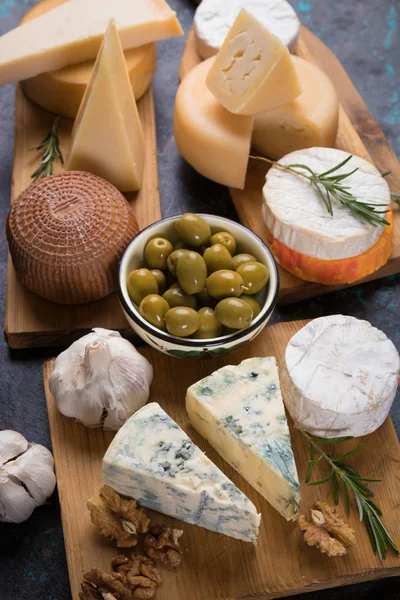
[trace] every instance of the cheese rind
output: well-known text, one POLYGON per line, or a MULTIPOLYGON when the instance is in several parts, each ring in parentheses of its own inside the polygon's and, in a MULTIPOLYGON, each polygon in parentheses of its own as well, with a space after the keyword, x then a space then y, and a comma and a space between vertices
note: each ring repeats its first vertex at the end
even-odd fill
POLYGON ((162 409, 157 403, 151 403, 136 412, 118 432, 103 459, 103 481, 119 493, 136 499, 141 505, 192 524, 245 541, 256 543, 261 516, 257 512, 255 506, 206 456, 162 409))
POLYGON ((122 191, 133 191, 139 189, 142 181, 145 155, 144 138, 135 100, 129 78, 123 52, 115 24, 112 20, 109 26, 89 83, 79 110, 72 134, 71 148, 66 169, 91 172, 105 179, 122 191))
POLYGON ((259 114, 255 118, 252 139, 252 147, 262 154, 273 159, 279 159, 287 154, 300 149, 316 146, 333 147, 335 143, 338 126, 339 105, 336 91, 328 76, 313 64, 297 56, 291 56, 303 92, 294 100, 273 110, 259 114))
POLYGON ((289 433, 280 386, 277 365, 274 357, 248 359, 236 366, 225 366, 190 387, 187 392, 186 407, 192 425, 219 453, 236 470, 287 520, 295 518, 300 506, 300 486, 289 433))
MULTIPOLYGON (((21 81, 21 86, 26 96, 41 107, 59 116, 75 119, 93 70, 95 62, 92 58, 83 62, 56 70, 40 74, 35 77, 21 81)), ((152 43, 137 48, 127 49, 124 53, 128 71, 136 101, 142 97, 151 85, 156 68, 156 45, 152 43)), ((24 16, 19 25, 30 21, 70 0, 42 0, 33 6, 24 16)))
POLYGON ((297 426, 319 437, 330 438, 345 436, 359 437, 373 432, 384 422, 390 410, 397 391, 400 365, 399 355, 394 345, 383 332, 373 327, 366 321, 342 315, 317 318, 304 327, 290 340, 285 353, 285 367, 282 385, 285 395, 285 403, 297 426))
POLYGON ((213 63, 207 78, 207 86, 221 104, 232 113, 246 115, 253 115, 270 110, 295 99, 302 91, 288 50, 276 36, 270 32, 252 15, 243 8, 237 17, 213 63))
POLYGON ((253 125, 253 120, 252 116, 233 115, 220 104, 206 86, 206 79, 214 60, 213 58, 199 64, 188 73, 181 83, 176 96, 175 106, 174 131, 176 142, 179 150, 183 157, 191 164, 194 169, 206 177, 218 183, 232 187, 243 189, 245 180, 250 151, 251 136, 253 125))
POLYGON ((291 52, 295 51, 299 34, 300 22, 292 6, 285 0, 203 0, 196 10, 193 24, 197 50, 202 58, 206 59, 217 54, 241 9, 244 8, 254 16, 270 31, 279 38, 284 45, 288 47, 291 52))
MULTIPOLYGON (((362 254, 374 245, 382 235, 384 227, 369 224, 353 216, 347 208, 332 199, 333 216, 330 216, 316 189, 306 179, 273 166, 267 173, 263 194, 264 199, 263 212, 265 222, 271 235, 289 248, 299 253, 323 260, 334 260, 352 257, 362 254)), ((386 181, 372 164, 354 155, 349 163, 337 171, 337 174, 346 173, 356 168, 359 170, 346 179, 346 184, 359 201, 390 207, 390 191, 386 181)), ((305 164, 317 173, 322 173, 337 165, 350 155, 345 151, 328 148, 316 147, 291 153, 280 160, 280 164, 305 164)))
POLYGON ((0 85, 29 78, 44 72, 51 71, 96 57, 109 22, 114 18, 118 29, 123 49, 138 47, 159 40, 184 34, 175 13, 164 0, 86 0, 69 0, 68 2, 9 32, 0 38, 0 85))

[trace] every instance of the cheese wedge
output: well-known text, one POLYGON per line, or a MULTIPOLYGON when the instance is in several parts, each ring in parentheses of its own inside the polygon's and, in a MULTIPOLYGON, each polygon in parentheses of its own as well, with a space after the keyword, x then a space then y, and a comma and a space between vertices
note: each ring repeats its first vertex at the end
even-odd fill
POLYGON ((9 32, 0 38, 0 85, 29 78, 41 73, 54 70, 92 58, 96 57, 109 21, 114 18, 120 35, 123 49, 138 47, 159 40, 184 34, 175 13, 164 0, 69 0, 68 2, 9 32))
POLYGON ((252 115, 270 110, 295 99, 302 92, 289 51, 275 35, 269 31, 250 13, 242 9, 229 32, 220 51, 217 55, 207 79, 207 84, 210 90, 219 101, 226 109, 235 114, 252 115))
POLYGON ((300 506, 300 486, 290 438, 280 386, 276 361, 274 357, 246 359, 237 366, 227 365, 188 388, 186 399, 186 408, 192 425, 219 453, 236 470, 287 520, 295 518, 300 506))
POLYGON ((333 315, 313 320, 299 331, 290 341, 286 349, 284 375, 282 382, 287 407, 298 428, 303 429, 319 437, 330 438, 345 436, 359 437, 372 433, 383 423, 389 412, 396 395, 400 366, 399 355, 394 345, 383 332, 373 327, 366 321, 343 315, 333 315))
POLYGON ((211 461, 157 403, 150 403, 135 413, 118 432, 108 448, 103 460, 103 481, 121 494, 136 499, 140 505, 181 520, 243 541, 256 543, 261 518, 254 505, 211 461))
POLYGON ((142 181, 145 155, 144 138, 136 104, 129 78, 122 48, 115 24, 112 20, 108 28, 94 68, 93 73, 79 110, 72 134, 71 150, 68 159, 67 170, 89 171, 107 180, 122 191, 133 191, 139 189, 142 181))
POLYGON ((337 133, 339 108, 338 98, 334 87, 328 76, 313 64, 297 56, 292 56, 292 60, 303 92, 296 99, 273 110, 259 114, 255 117, 252 139, 252 146, 260 153, 272 159, 279 159, 293 151, 314 146, 334 147, 337 133))
MULTIPOLYGON (((93 70, 95 59, 91 59, 53 71, 40 74, 36 76, 22 81, 21 86, 26 96, 44 109, 57 115, 75 119, 93 70)), ((136 101, 142 97, 151 85, 156 68, 156 45, 152 43, 141 47, 128 49, 124 53, 128 71, 136 101)), ((70 0, 43 0, 33 6, 24 16, 19 25, 30 21, 70 0)))
POLYGON ((187 74, 180 85, 176 96, 174 126, 174 132, 177 145, 180 152, 196 171, 215 182, 232 187, 243 189, 245 180, 250 150, 251 137, 253 125, 253 116, 233 115, 220 104, 206 86, 206 78, 215 59, 211 58, 199 64, 187 74))

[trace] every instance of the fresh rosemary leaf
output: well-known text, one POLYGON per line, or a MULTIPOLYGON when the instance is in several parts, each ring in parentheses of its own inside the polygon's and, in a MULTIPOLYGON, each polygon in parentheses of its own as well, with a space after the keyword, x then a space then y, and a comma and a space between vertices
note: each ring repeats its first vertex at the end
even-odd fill
POLYGON ((59 144, 59 137, 58 126, 59 118, 56 118, 51 129, 39 144, 39 145, 31 149, 34 150, 40 151, 44 149, 40 165, 30 177, 35 181, 41 177, 49 176, 53 174, 53 162, 58 159, 63 166, 64 161, 59 144))
POLYGON ((325 439, 321 438, 315 438, 314 441, 316 444, 323 445, 335 444, 345 442, 354 439, 353 436, 343 436, 345 437, 329 438, 325 439))
POLYGON ((356 453, 362 448, 362 444, 338 457, 334 457, 323 450, 321 446, 348 441, 352 437, 346 437, 324 440, 315 438, 303 429, 302 434, 310 445, 310 459, 306 475, 306 483, 311 486, 320 485, 332 479, 335 505, 339 503, 340 489, 342 483, 346 513, 350 513, 350 491, 353 494, 359 514, 360 521, 364 522, 374 554, 378 554, 380 560, 384 560, 389 549, 397 555, 400 555, 399 550, 382 521, 382 511, 371 499, 375 494, 364 483, 369 482, 379 482, 379 480, 362 477, 356 470, 343 463, 343 459, 356 453), (314 464, 323 458, 331 468, 329 475, 317 481, 310 481, 310 477, 314 464), (318 459, 314 458, 318 453, 318 459))

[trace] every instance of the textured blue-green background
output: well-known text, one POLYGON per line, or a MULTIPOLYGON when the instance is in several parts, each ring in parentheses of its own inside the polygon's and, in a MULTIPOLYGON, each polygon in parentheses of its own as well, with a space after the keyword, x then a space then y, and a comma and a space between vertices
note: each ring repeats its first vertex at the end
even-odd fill
MULTIPOLYGON (((305 2, 290 0, 299 13, 302 23, 315 32, 337 55, 351 76, 354 83, 387 136, 396 153, 400 157, 400 3, 387 0, 312 0, 305 2)), ((53 494, 48 505, 37 510, 27 522, 19 526, 0 525, 0 600, 70 600, 70 595, 57 496, 53 494)), ((164 216, 175 214, 185 209, 234 215, 229 196, 225 189, 203 179, 182 161, 177 151, 172 134, 172 118, 179 62, 184 43, 183 38, 159 43, 157 75, 155 81, 160 181, 164 216)), ((2 341, 0 347, 0 429, 9 428, 20 431, 30 440, 50 446, 48 426, 41 376, 41 364, 47 353, 43 351, 9 352, 2 341)), ((387 333, 400 349, 400 276, 390 278, 280 309, 274 315, 275 321, 312 317, 340 312, 367 319, 387 333)), ((4 86, 0 91, 0 265, 0 307, 4 308, 4 296, 7 250, 4 232, 4 226, 9 204, 13 143, 14 86, 4 86)), ((394 579, 305 595, 309 600, 326 599, 337 600, 346 598, 400 600, 400 579, 394 579)), ((37 1, 33 0, 0 0, 0 33, 4 33, 16 25, 23 13, 37 1)), ((192 0, 171 0, 170 4, 176 9, 186 32, 190 29, 194 8, 192 0)), ((400 405, 399 397, 391 412, 400 435, 400 405)), ((288 568, 296 569, 298 565, 294 564, 288 568)), ((192 598, 188 589, 187 599, 192 598)))

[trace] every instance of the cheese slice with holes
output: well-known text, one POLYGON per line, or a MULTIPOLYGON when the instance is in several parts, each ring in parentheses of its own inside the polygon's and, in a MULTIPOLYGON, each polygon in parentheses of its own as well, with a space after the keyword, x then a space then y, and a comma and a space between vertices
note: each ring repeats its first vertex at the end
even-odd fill
POLYGON ((244 541, 256 543, 261 516, 257 512, 254 505, 211 461, 157 403, 150 403, 135 413, 117 433, 110 445, 103 459, 103 481, 121 494, 136 499, 141 505, 164 514, 244 541))
POLYGON ((111 18, 115 20, 124 49, 141 46, 155 41, 184 34, 175 13, 164 0, 69 0, 68 2, 7 33, 0 38, 0 85, 29 78, 44 72, 51 71, 92 58, 96 57, 109 22, 111 18))
POLYGON ((300 501, 300 488, 281 391, 276 361, 274 357, 249 358, 236 366, 231 365, 223 367, 190 387, 187 392, 186 407, 192 425, 219 453, 236 470, 287 520, 295 518, 299 509, 300 501))
POLYGON ((239 114, 253 115, 270 110, 295 99, 302 92, 289 51, 275 35, 267 30, 256 18, 244 9, 242 9, 229 32, 220 51, 217 55, 207 79, 207 84, 210 90, 222 105, 232 113, 239 114))
POLYGON ((108 28, 88 86, 79 109, 72 134, 71 148, 67 166, 68 170, 89 171, 107 180, 122 191, 133 191, 139 189, 142 181, 145 155, 144 140, 141 124, 122 48, 115 24, 112 20, 108 28))
POLYGON ((397 392, 400 363, 399 355, 394 345, 383 332, 373 327, 366 321, 349 316, 334 315, 313 320, 303 328, 290 340, 285 353, 285 367, 282 380, 286 406, 297 426, 319 437, 328 438, 347 436, 359 437, 373 432, 385 421, 397 392))
POLYGON ((205 59, 215 55, 220 50, 227 35, 241 9, 244 8, 254 16, 271 32, 279 38, 284 45, 288 47, 291 52, 295 51, 299 34, 300 23, 295 11, 287 0, 203 0, 196 11, 193 24, 197 49, 201 57, 205 59))

